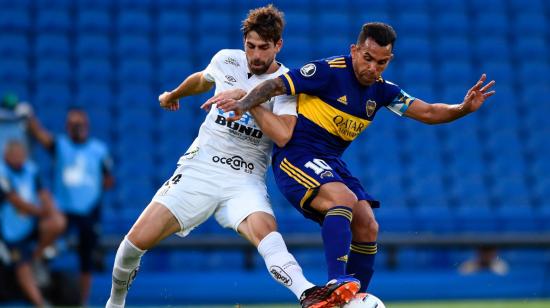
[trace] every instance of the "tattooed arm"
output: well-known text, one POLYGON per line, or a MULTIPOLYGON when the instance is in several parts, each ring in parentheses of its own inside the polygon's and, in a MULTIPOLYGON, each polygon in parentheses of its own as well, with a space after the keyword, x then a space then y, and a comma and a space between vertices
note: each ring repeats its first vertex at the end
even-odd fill
MULTIPOLYGON (((286 94, 286 87, 281 78, 275 78, 273 79, 267 80, 259 84, 240 100, 229 99, 225 99, 217 101, 217 107, 221 109, 225 112, 233 111, 235 114, 227 119, 230 121, 237 121, 246 111, 267 101, 271 98, 279 95, 286 94)), ((203 109, 208 110, 213 102, 207 102, 200 107, 203 109)))

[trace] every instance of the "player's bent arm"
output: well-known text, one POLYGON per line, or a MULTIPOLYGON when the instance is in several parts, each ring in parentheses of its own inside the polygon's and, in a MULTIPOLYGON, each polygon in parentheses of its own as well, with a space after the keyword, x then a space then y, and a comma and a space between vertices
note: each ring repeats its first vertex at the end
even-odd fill
POLYGON ((43 212, 42 208, 35 206, 32 204, 27 202, 20 197, 15 191, 7 193, 6 198, 19 212, 30 215, 35 216, 40 216, 44 213, 43 212))
POLYGON ((28 122, 28 128, 31 135, 43 146, 48 150, 53 150, 54 144, 54 139, 52 135, 44 128, 42 126, 36 117, 32 116, 28 122))
POLYGON ((286 87, 282 79, 280 78, 274 78, 263 82, 258 85, 253 89, 244 97, 238 102, 239 107, 243 112, 251 110, 252 108, 261 104, 267 101, 271 98, 278 95, 287 94, 286 87))
POLYGON ((439 103, 429 104, 419 99, 415 99, 408 108, 404 114, 406 116, 427 124, 437 124, 450 122, 466 115, 469 113, 463 106, 462 104, 449 104, 439 103))
POLYGON ((270 137, 277 146, 282 147, 286 145, 292 136, 297 119, 295 115, 277 115, 266 108, 262 106, 258 106, 251 109, 250 112, 261 129, 263 133, 270 137))
POLYGON ((44 209, 48 212, 51 212, 55 210, 55 208, 52 196, 50 192, 46 189, 41 189, 38 194, 41 206, 44 209))
POLYGON ((170 92, 169 96, 169 100, 176 100, 183 97, 204 93, 210 90, 214 86, 214 82, 207 80, 204 76, 203 71, 197 72, 187 77, 180 85, 170 92))

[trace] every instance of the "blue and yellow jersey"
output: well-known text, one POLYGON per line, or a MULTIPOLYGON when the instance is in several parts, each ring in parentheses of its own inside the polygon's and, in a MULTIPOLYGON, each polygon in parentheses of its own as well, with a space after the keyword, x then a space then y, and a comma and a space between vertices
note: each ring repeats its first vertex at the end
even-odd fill
POLYGON ((323 157, 340 157, 344 151, 355 138, 368 127, 381 107, 385 107, 400 115, 404 113, 415 98, 407 94, 396 85, 381 78, 373 84, 367 87, 362 85, 357 81, 352 66, 351 55, 323 59, 308 63, 300 69, 293 69, 279 77, 286 84, 287 94, 298 96, 298 120, 292 137, 286 148, 302 148, 314 153, 323 157))

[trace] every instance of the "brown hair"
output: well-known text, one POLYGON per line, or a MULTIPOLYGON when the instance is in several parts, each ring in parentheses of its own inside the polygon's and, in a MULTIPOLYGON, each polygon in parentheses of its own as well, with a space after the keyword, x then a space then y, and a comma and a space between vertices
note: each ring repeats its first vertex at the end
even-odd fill
POLYGON ((272 41, 276 43, 281 39, 283 30, 285 25, 284 14, 271 4, 270 5, 250 10, 246 19, 242 23, 241 31, 243 32, 243 36, 246 37, 249 32, 254 31, 265 41, 272 41))

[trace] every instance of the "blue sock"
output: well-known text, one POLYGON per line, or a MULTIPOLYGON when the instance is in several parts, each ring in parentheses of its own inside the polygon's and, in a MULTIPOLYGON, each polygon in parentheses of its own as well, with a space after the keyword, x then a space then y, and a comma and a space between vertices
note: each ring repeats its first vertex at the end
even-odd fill
POLYGON ((366 292, 367 289, 373 275, 374 269, 374 263, 375 257, 377 250, 377 246, 376 242, 357 242, 353 241, 351 244, 351 249, 348 264, 346 269, 346 273, 352 275, 360 281, 361 285, 359 292, 366 292))
POLYGON ((329 210, 325 216, 322 227, 322 235, 328 271, 328 281, 346 274, 346 266, 350 249, 352 233, 351 232, 350 225, 352 217, 352 210, 348 207, 342 206, 338 206, 329 210))

